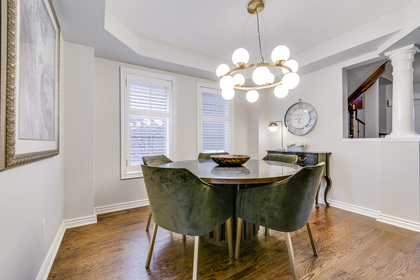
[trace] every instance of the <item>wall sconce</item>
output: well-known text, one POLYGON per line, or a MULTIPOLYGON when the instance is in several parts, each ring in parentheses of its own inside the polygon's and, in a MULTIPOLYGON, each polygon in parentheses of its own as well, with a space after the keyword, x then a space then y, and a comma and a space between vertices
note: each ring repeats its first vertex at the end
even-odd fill
POLYGON ((278 122, 279 123, 280 123, 281 140, 281 149, 283 149, 283 122, 281 121, 270 121, 268 127, 269 131, 272 132, 276 132, 279 128, 278 122))

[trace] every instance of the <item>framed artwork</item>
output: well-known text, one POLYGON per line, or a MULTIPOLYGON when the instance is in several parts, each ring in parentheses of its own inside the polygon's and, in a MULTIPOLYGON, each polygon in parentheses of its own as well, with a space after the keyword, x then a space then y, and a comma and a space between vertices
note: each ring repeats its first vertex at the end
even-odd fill
POLYGON ((1 74, 2 78, 2 86, 0 114, 5 116, 5 130, 4 135, 0 134, 0 146, 3 140, 5 158, 3 168, 9 168, 59 154, 59 85, 60 29, 51 0, 1 0, 2 20, 1 34, 2 38, 1 74))

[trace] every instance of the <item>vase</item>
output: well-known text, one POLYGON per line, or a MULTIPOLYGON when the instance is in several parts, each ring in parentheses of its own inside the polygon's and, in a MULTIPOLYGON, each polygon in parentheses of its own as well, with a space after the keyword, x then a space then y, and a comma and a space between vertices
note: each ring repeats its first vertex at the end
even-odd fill
POLYGON ((287 147, 287 151, 298 152, 302 152, 304 149, 304 145, 298 146, 294 145, 290 145, 288 146, 287 147))

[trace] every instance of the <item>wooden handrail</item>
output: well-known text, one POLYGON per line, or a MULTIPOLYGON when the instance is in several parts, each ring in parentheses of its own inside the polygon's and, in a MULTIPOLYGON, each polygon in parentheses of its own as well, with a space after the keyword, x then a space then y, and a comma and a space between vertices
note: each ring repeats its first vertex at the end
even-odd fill
POLYGON ((348 97, 348 105, 352 104, 359 96, 370 88, 375 82, 385 71, 385 66, 387 62, 386 62, 380 66, 367 80, 348 97))

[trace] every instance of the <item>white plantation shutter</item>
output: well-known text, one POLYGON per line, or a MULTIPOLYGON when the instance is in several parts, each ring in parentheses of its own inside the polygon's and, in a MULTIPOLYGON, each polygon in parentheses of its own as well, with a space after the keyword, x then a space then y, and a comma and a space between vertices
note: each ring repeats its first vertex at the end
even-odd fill
POLYGON ((124 168, 125 178, 137 177, 141 175, 141 170, 140 165, 143 164, 142 156, 159 155, 163 154, 170 158, 171 110, 172 80, 152 78, 134 74, 127 73, 125 85, 125 120, 122 124, 125 128, 124 138, 125 148, 123 152, 124 158, 124 168))
POLYGON ((231 149, 231 107, 230 102, 223 99, 219 90, 202 86, 200 87, 201 103, 198 107, 201 107, 201 116, 198 118, 201 119, 201 147, 198 149, 203 152, 229 152, 231 149))

